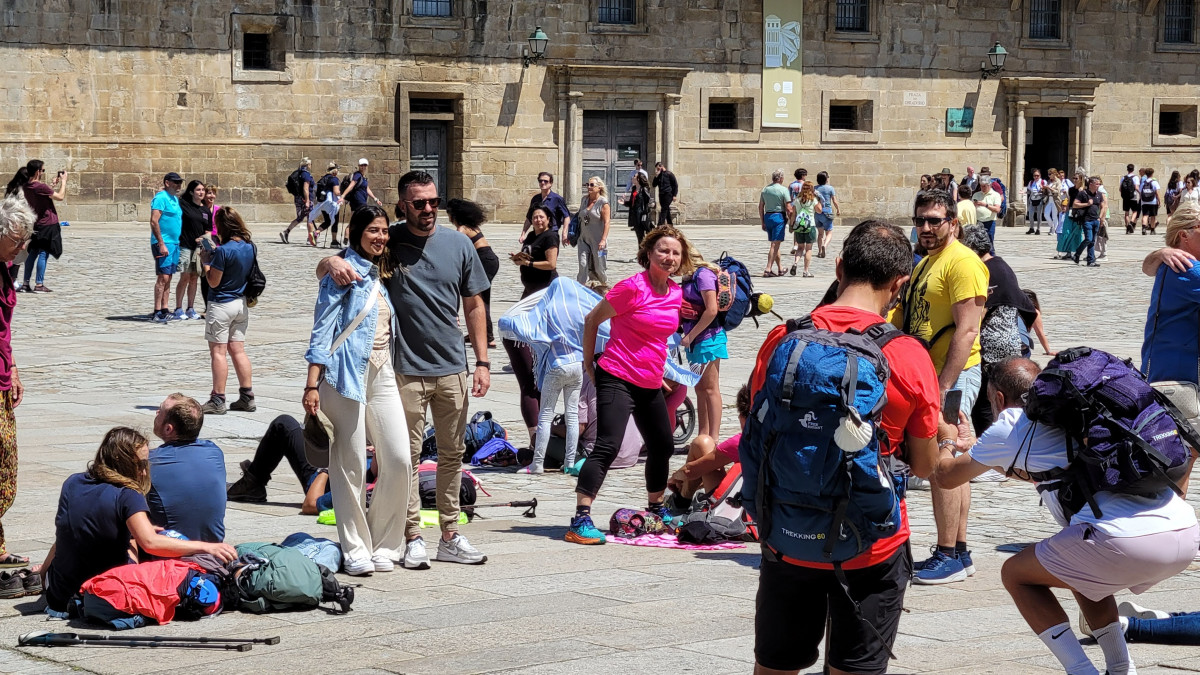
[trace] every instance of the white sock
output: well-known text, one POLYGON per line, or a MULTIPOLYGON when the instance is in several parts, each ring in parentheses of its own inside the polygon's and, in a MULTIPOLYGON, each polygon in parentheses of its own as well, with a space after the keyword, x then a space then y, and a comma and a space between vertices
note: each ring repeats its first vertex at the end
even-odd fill
POLYGON ((1093 632, 1093 637, 1101 648, 1105 658, 1106 666, 1109 675, 1137 675, 1128 650, 1124 635, 1124 627, 1117 621, 1093 632))
POLYGON ((1064 667, 1067 675, 1099 675, 1099 671, 1095 667, 1088 659, 1072 629, 1069 622, 1063 622, 1040 633, 1039 637, 1064 667))

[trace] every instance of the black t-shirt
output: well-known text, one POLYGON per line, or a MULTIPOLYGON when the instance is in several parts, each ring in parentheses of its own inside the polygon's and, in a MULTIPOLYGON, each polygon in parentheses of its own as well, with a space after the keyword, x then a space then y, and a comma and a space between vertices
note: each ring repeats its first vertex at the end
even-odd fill
POLYGON ((1083 201, 1092 200, 1092 204, 1085 208, 1079 210, 1084 221, 1094 221, 1099 220, 1101 209, 1104 203, 1104 195, 1098 191, 1095 193, 1091 193, 1086 190, 1080 190, 1074 198, 1083 201))
POLYGON ((1007 306, 1016 308, 1028 327, 1036 318, 1037 311, 1029 298, 1021 289, 1014 271, 1003 259, 998 256, 994 256, 984 263, 989 272, 988 295, 985 304, 985 309, 990 310, 995 307, 1007 306))
MULTIPOLYGON (((522 247, 522 252, 529 254, 533 262, 547 261, 547 252, 552 249, 559 249, 559 238, 554 231, 549 229, 539 235, 527 237, 522 247)), ((523 297, 542 289, 547 288, 558 275, 556 269, 546 270, 540 269, 530 266, 520 266, 520 273, 524 289, 523 297)))
POLYGON ((56 518, 55 556, 49 569, 45 592, 48 607, 57 611, 65 611, 69 600, 88 579, 118 566, 130 563, 128 552, 131 537, 126 522, 133 514, 149 511, 145 497, 134 490, 95 480, 85 473, 70 475, 62 485, 56 518))
POLYGON ((208 212, 203 205, 197 205, 185 196, 178 200, 182 211, 182 222, 179 243, 182 248, 194 249, 197 245, 196 240, 210 230, 211 225, 208 212))

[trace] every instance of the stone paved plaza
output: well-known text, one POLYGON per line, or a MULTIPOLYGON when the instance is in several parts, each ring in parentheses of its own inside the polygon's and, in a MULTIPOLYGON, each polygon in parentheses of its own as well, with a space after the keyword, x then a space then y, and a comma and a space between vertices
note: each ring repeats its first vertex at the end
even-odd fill
MULTIPOLYGON (((283 638, 278 646, 259 646, 249 653, 81 648, 16 650, 17 635, 34 630, 75 630, 60 622, 47 622, 34 599, 0 602, 0 672, 41 673, 242 672, 545 673, 750 673, 758 549, 698 553, 615 545, 586 548, 561 541, 573 504, 573 479, 553 474, 530 478, 499 470, 479 472, 493 502, 537 496, 541 507, 534 521, 510 509, 491 509, 462 531, 490 557, 486 566, 468 567, 435 563, 429 572, 396 571, 363 579, 352 613, 341 617, 320 610, 259 616, 230 612, 211 620, 142 629, 139 634, 283 638)), ((17 415, 21 450, 18 498, 4 519, 10 550, 40 559, 51 545, 59 485, 68 474, 83 470, 105 430, 120 423, 150 429, 154 410, 165 395, 177 390, 204 400, 210 380, 202 321, 160 325, 134 320, 151 309, 152 269, 145 226, 76 223, 64 230, 65 256, 48 267, 52 294, 20 295, 13 342, 27 396, 17 415)), ((1057 663, 1021 619, 998 580, 1005 546, 1035 541, 1057 530, 1030 485, 1010 483, 976 485, 969 530, 978 573, 964 583, 908 590, 893 673, 1060 673, 1057 663)), ((997 247, 1026 287, 1039 291, 1051 344, 1056 349, 1085 343, 1135 357, 1139 348, 1151 280, 1139 272, 1140 260, 1159 240, 1118 234, 1099 270, 1052 261, 1053 237, 1023 236, 1024 228, 1001 229, 997 247)), ((231 480, 274 415, 299 414, 314 291, 313 266, 326 251, 276 243, 276 223, 255 227, 269 289, 252 315, 247 350, 253 362, 259 411, 207 419, 203 434, 223 447, 231 480)), ((230 504, 226 524, 230 542, 277 541, 297 530, 336 538, 336 530, 297 514, 302 495, 284 464, 270 486, 269 504, 230 504)), ((766 246, 758 226, 692 226, 687 233, 710 259, 727 250, 761 272, 766 246)), ((756 280, 756 288, 773 293, 779 314, 796 317, 812 308, 832 278, 833 258, 813 261, 817 277, 756 280)), ((723 367, 726 433, 735 429, 732 401, 773 318, 758 329, 749 323, 730 335, 731 358, 723 367)), ((516 446, 525 445, 513 376, 500 372, 506 356, 497 350, 491 392, 471 410, 489 409, 506 425, 516 446)), ((1140 673, 1200 672, 1200 647, 1131 646, 1140 673)), ((1139 598, 1143 606, 1191 611, 1200 606, 1200 573, 1191 569, 1139 598)), ((620 506, 645 504, 641 470, 634 468, 612 472, 595 508, 599 522, 620 506)), ((921 559, 935 536, 928 491, 910 495, 914 554, 921 559)), ((609 263, 616 279, 634 272, 632 233, 614 225, 609 263)), ((505 262, 492 294, 496 316, 517 299, 521 290, 516 270, 505 262)), ((499 255, 515 249, 516 226, 491 226, 486 231, 499 255)), ((572 276, 577 265, 567 254, 559 269, 572 276)), ((1089 639, 1085 650, 1099 664, 1101 652, 1089 639)))

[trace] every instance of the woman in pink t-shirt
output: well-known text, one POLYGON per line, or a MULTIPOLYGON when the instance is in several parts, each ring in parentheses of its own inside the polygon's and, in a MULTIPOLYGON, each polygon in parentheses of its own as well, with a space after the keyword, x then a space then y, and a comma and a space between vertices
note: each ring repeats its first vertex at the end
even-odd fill
POLYGON ((678 330, 682 291, 670 276, 694 273, 694 255, 684 235, 671 226, 654 229, 643 239, 636 259, 645 270, 616 284, 586 318, 583 345, 584 367, 596 386, 598 434, 594 448, 580 471, 577 487, 577 510, 565 539, 579 544, 603 544, 606 538, 590 519, 591 506, 618 451, 631 414, 647 447, 646 481, 650 511, 666 516, 663 502, 674 445, 670 420, 662 391, 668 337, 678 330), (598 326, 610 319, 610 336, 601 358, 594 359, 598 326))

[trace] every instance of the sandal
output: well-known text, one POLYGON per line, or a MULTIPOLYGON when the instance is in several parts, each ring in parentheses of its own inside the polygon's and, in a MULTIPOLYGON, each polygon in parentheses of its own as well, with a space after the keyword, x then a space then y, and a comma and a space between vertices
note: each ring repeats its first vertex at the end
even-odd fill
POLYGON ((6 552, 0 556, 0 568, 19 568, 29 566, 30 562, 29 558, 6 552))

